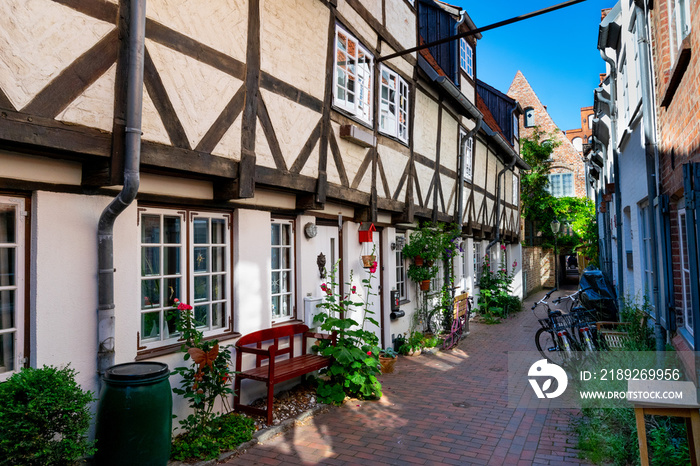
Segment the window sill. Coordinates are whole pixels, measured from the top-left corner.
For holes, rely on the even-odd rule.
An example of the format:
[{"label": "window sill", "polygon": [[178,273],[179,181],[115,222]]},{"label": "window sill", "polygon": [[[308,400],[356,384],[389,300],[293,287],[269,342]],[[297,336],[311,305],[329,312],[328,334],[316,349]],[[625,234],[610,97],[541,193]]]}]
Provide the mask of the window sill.
[{"label": "window sill", "polygon": [[[179,352],[185,340],[178,340],[177,342],[166,346],[156,347],[158,348],[145,349],[138,351],[134,361],[139,361],[151,359],[157,357]],[[202,341],[210,341],[216,339],[233,339],[241,336],[239,332],[228,332],[204,337]]]},{"label": "window sill", "polygon": [[377,143],[377,139],[374,134],[361,127],[350,124],[340,126],[340,138],[351,142],[365,148],[375,147]]},{"label": "window sill", "polygon": [[667,108],[670,104],[678,88],[688,66],[691,58],[691,44],[690,42],[691,36],[689,35],[682,41],[676,62],[671,72],[669,81],[663,94],[663,98],[661,102],[661,107]]},{"label": "window sill", "polygon": [[401,299],[399,302],[400,307],[402,305],[403,305],[411,303],[412,302],[408,299]]}]

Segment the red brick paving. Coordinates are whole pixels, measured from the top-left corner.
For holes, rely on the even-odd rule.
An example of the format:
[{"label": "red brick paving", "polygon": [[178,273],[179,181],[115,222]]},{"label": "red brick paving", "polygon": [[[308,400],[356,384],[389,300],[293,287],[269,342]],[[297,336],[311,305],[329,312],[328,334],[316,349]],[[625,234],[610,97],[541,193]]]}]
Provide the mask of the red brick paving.
[{"label": "red brick paving", "polygon": [[[569,426],[570,419],[578,413],[572,410],[508,408],[507,389],[507,351],[536,351],[533,340],[538,323],[528,308],[535,299],[528,298],[524,310],[499,325],[471,324],[471,334],[453,351],[415,357],[400,357],[395,373],[381,376],[385,396],[379,401],[352,401],[310,419],[302,426],[298,426],[229,460],[226,464],[247,465],[325,464],[330,465],[503,465],[566,465],[589,464],[577,458],[576,439]],[[468,404],[465,408],[454,405]]]}]

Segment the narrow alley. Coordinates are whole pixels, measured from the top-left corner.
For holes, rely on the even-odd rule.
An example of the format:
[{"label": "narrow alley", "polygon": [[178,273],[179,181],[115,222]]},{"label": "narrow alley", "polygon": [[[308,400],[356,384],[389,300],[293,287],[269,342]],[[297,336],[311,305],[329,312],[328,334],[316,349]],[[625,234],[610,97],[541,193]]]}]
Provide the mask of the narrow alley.
[{"label": "narrow alley", "polygon": [[381,376],[385,396],[378,402],[354,400],[317,416],[273,439],[257,445],[226,463],[239,465],[322,464],[352,465],[405,464],[457,464],[560,465],[589,464],[577,457],[576,440],[569,425],[571,417],[578,413],[571,410],[532,410],[507,408],[507,351],[536,351],[533,338],[539,324],[530,310],[531,305],[545,293],[540,291],[524,301],[523,311],[496,326],[471,322],[471,333],[455,350],[416,357],[401,357],[397,364],[395,373]]}]

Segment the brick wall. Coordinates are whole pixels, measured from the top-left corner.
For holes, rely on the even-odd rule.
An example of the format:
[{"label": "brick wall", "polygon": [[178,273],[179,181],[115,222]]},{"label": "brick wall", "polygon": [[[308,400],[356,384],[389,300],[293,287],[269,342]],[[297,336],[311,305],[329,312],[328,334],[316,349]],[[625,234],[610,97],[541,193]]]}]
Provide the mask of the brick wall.
[{"label": "brick wall", "polygon": [[545,287],[550,288],[555,287],[553,251],[548,249],[544,250],[540,247],[523,247],[522,254],[522,264],[523,272],[527,275],[527,280],[523,287],[525,296],[526,296]]},{"label": "brick wall", "polygon": [[[518,71],[506,95],[517,100],[523,109],[533,108],[535,115],[535,124],[542,131],[552,136],[560,144],[554,149],[553,160],[550,173],[573,173],[574,193],[576,197],[586,197],[585,178],[585,166],[578,151],[573,146],[566,136],[556,125],[524,76],[521,71]],[[532,127],[528,128],[524,127],[524,117],[520,117],[520,137],[531,137],[534,131]]]},{"label": "brick wall", "polygon": [[[657,115],[659,159],[661,193],[670,196],[670,209],[673,277],[678,326],[682,327],[684,323],[681,309],[682,305],[682,292],[680,234],[678,220],[678,211],[685,207],[682,171],[683,164],[700,161],[700,52],[700,0],[690,0],[691,32],[683,43],[693,51],[686,68],[678,66],[679,51],[673,50],[671,36],[675,31],[670,17],[673,4],[672,0],[659,0],[650,13],[650,25],[657,106]],[[678,83],[677,89],[673,93],[668,89],[673,77]]]}]

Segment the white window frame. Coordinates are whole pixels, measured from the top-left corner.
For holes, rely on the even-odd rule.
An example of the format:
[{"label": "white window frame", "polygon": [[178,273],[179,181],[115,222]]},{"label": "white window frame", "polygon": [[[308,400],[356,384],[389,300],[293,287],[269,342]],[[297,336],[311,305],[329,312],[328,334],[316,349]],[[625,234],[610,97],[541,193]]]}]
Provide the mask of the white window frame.
[{"label": "white window frame", "polygon": [[460,143],[467,137],[467,132],[460,127],[459,136],[459,151],[464,147],[462,156],[464,163],[464,180],[465,180],[471,183],[473,178],[473,139],[471,138],[467,139],[465,144],[463,145]]},{"label": "white window frame", "polygon": [[[401,300],[409,300],[406,271],[407,270],[406,263],[402,250],[397,248],[395,252],[396,267],[395,270],[396,290],[398,290],[399,298]],[[404,238],[404,245],[405,243],[405,234],[397,234],[397,238],[402,237]]]},{"label": "white window frame", "polygon": [[[561,197],[574,197],[575,191],[573,184],[573,173],[551,173],[548,175],[549,181],[547,186],[547,190],[552,196],[560,198]],[[571,189],[565,192],[564,185],[564,178],[566,177],[571,179],[569,185]]]},{"label": "white window frame", "polygon": [[[373,56],[358,40],[339,25],[336,25],[334,55],[333,94],[335,106],[348,112],[368,124],[372,125],[373,85],[373,79],[374,61]],[[342,35],[346,38],[347,43],[354,43],[354,55],[350,57],[352,60],[354,71],[347,69],[347,66],[339,65],[338,58],[341,53],[349,57],[351,50],[346,44],[345,50],[339,49],[339,43],[342,43]],[[360,65],[359,61],[362,56],[369,59],[368,64]],[[358,86],[351,90],[348,85],[353,80]],[[349,78],[343,81],[344,74]],[[354,99],[349,99],[350,95],[354,95]]]},{"label": "white window frame", "polygon": [[481,242],[475,241],[473,243],[473,258],[474,264],[473,289],[479,288],[478,287],[479,280],[483,270],[484,255],[482,253]]},{"label": "white window frame", "polygon": [[406,81],[400,75],[382,64],[380,70],[381,74],[380,78],[379,119],[379,131],[386,135],[394,137],[408,144],[408,123],[409,113],[408,109],[409,101],[409,87]]},{"label": "white window frame", "polygon": [[460,285],[463,292],[469,291],[468,290],[469,271],[468,264],[468,260],[469,256],[467,252],[467,242],[466,238],[462,238],[461,246],[463,251],[460,254],[459,268],[461,277],[460,278]]},{"label": "white window frame", "polygon": [[[24,301],[25,291],[25,256],[26,252],[25,235],[26,212],[25,207],[25,199],[5,196],[0,196],[0,205],[9,206],[15,210],[15,223],[14,227],[15,233],[14,242],[0,242],[0,249],[14,250],[14,270],[2,272],[5,274],[12,274],[15,281],[11,284],[0,275],[0,293],[14,293],[14,304],[13,325],[3,329],[4,324],[0,323],[0,334],[3,346],[0,351],[0,382],[2,382],[21,369],[24,365],[24,346],[25,342],[24,323],[25,305]],[[12,352],[8,357],[4,355],[5,351]],[[7,367],[5,360],[10,362],[11,366]],[[6,337],[10,342],[5,341]]]},{"label": "white window frame", "polygon": [[[230,331],[232,323],[231,263],[231,214],[222,212],[209,212],[148,207],[139,209],[139,220],[140,238],[139,247],[141,256],[140,293],[141,308],[139,312],[139,350],[157,348],[177,343],[179,334],[169,330],[166,321],[169,313],[173,311],[173,303],[175,298],[192,306],[195,319],[203,317],[203,324],[196,327],[207,337]],[[159,242],[143,242],[144,216],[159,216]],[[180,237],[178,242],[166,243],[164,235],[164,217],[177,218],[180,224]],[[159,248],[157,273],[144,274],[145,248]],[[195,244],[194,222],[202,219],[209,219],[208,242]],[[145,314],[158,312],[158,335],[154,337],[145,337]],[[168,274],[164,267],[166,258],[165,248],[179,249],[179,266]],[[158,279],[158,302],[151,305],[142,283]],[[223,243],[211,243],[211,219],[223,222]],[[222,249],[222,270],[212,271],[212,248]],[[223,296],[212,296],[212,285],[214,277],[221,283]],[[179,293],[173,289],[166,294],[166,280],[178,280]],[[214,324],[212,305],[222,309],[218,325]],[[204,296],[197,290],[200,277],[207,277]],[[206,248],[208,257],[202,256],[200,248]],[[205,265],[196,271],[197,263]],[[195,257],[195,247],[198,253]]]},{"label": "white window frame", "polygon": [[652,266],[652,255],[656,253],[654,246],[651,242],[650,223],[650,215],[652,215],[652,211],[648,203],[639,207],[639,235],[641,255],[642,262],[641,267],[642,273],[643,291],[651,308],[655,309],[654,303],[653,288],[654,278]]},{"label": "white window frame", "polygon": [[514,172],[513,171],[512,178],[512,201],[513,205],[518,206],[519,204],[519,180],[518,175]]},{"label": "white window frame", "polygon": [[691,29],[690,4],[690,0],[672,0],[668,2],[669,14],[669,27],[670,43],[671,59],[674,64],[682,42],[690,33]]},{"label": "white window frame", "polygon": [[473,50],[470,44],[464,38],[460,38],[460,65],[461,69],[465,71],[468,76],[473,79]]},{"label": "white window frame", "polygon": [[684,327],[692,336],[694,333],[694,324],[693,319],[690,276],[689,261],[687,248],[686,209],[679,209],[678,214],[679,242],[681,278],[682,309],[684,318]]},{"label": "white window frame", "polygon": [[[270,291],[271,295],[271,304],[270,313],[272,324],[287,321],[294,319],[296,315],[295,296],[296,281],[295,272],[295,224],[293,220],[272,218],[270,235],[271,261]],[[273,244],[273,239],[272,230],[276,224],[280,227],[280,244]],[[279,260],[279,267],[275,267],[274,261],[272,258],[274,249],[280,249]],[[282,231],[285,227],[289,228],[289,242],[284,244]],[[283,250],[289,250],[289,258],[287,264],[284,264],[283,257],[284,257]],[[278,297],[281,309],[277,312],[275,309],[275,298]],[[286,272],[288,275],[288,288],[283,287],[285,280],[282,278]],[[277,292],[275,292],[275,281],[279,282]],[[276,274],[279,274],[279,280],[275,280]],[[285,296],[287,307],[285,310],[284,301]]]}]

